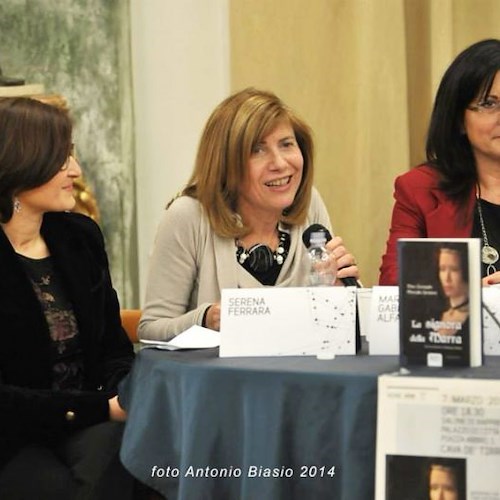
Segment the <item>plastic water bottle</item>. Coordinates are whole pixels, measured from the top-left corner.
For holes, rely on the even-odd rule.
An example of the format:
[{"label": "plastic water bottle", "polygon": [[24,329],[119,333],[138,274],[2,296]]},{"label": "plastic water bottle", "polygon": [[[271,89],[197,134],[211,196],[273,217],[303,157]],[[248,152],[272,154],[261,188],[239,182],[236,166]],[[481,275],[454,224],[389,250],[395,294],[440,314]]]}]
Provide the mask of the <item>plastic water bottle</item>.
[{"label": "plastic water bottle", "polygon": [[[309,248],[309,256],[311,263],[309,278],[310,286],[317,287],[334,286],[336,275],[336,267],[333,266],[329,254],[326,249],[326,236],[324,232],[312,232],[310,237]],[[324,360],[335,359],[334,342],[333,336],[335,332],[330,328],[318,324],[316,329],[319,336],[319,343],[316,355],[317,359]]]},{"label": "plastic water bottle", "polygon": [[336,269],[333,269],[330,257],[325,247],[326,245],[326,236],[324,232],[313,232],[311,234],[309,248],[309,256],[311,263],[309,278],[309,282],[310,286],[334,286],[336,275]]}]

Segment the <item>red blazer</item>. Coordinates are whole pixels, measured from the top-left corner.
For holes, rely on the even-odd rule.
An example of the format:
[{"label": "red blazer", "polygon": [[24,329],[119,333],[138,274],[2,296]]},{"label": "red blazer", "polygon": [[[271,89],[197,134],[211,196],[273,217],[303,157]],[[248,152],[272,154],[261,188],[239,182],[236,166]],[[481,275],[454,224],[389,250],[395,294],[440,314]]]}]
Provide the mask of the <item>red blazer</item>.
[{"label": "red blazer", "polygon": [[472,232],[473,218],[475,203],[475,190],[471,190],[466,211],[460,216],[457,204],[449,199],[438,187],[439,176],[435,169],[426,165],[421,165],[396,178],[394,195],[395,199],[389,236],[385,253],[382,259],[379,281],[379,285],[396,285],[398,281],[397,242],[398,238],[451,238],[470,237]]}]

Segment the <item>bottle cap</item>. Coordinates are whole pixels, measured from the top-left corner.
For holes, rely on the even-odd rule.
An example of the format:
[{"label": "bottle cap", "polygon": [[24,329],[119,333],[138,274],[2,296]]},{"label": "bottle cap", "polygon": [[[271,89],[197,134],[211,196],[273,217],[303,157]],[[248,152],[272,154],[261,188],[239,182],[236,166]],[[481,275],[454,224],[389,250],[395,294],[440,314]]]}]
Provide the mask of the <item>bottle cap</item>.
[{"label": "bottle cap", "polygon": [[310,246],[323,246],[326,242],[326,236],[324,232],[312,232],[310,238]]}]

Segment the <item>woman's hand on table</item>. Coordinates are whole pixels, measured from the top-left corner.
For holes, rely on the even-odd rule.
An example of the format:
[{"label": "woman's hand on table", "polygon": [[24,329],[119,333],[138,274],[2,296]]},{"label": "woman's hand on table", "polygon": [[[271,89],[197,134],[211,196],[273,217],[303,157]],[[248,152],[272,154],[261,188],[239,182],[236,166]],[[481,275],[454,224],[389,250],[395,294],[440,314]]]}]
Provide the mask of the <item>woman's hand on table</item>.
[{"label": "woman's hand on table", "polygon": [[205,327],[213,330],[220,331],[220,303],[213,303],[208,309],[206,313],[204,324]]},{"label": "woman's hand on table", "polygon": [[482,285],[485,286],[500,284],[500,271],[496,271],[498,272],[493,273],[490,275],[483,278],[482,279]]}]

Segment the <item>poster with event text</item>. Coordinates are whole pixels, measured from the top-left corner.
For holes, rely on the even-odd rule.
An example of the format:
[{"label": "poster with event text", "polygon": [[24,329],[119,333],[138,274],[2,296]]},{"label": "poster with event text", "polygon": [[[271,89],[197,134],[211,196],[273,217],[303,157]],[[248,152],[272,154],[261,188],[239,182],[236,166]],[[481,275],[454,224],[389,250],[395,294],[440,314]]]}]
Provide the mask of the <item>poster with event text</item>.
[{"label": "poster with event text", "polygon": [[[500,380],[400,376],[394,375],[384,375],[379,378],[378,389],[376,470],[376,500],[447,498],[474,500],[500,500]],[[439,491],[452,492],[454,496],[440,498]]]}]

